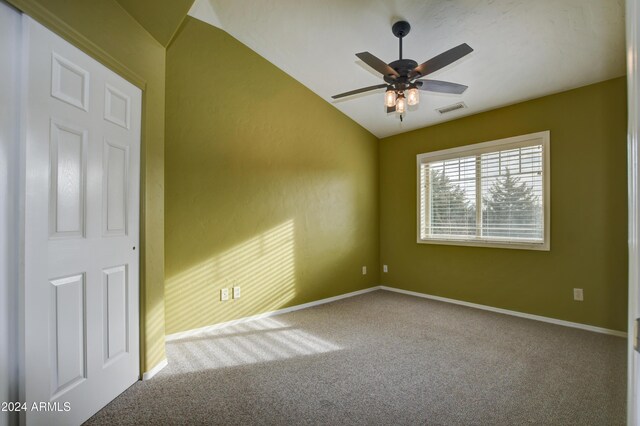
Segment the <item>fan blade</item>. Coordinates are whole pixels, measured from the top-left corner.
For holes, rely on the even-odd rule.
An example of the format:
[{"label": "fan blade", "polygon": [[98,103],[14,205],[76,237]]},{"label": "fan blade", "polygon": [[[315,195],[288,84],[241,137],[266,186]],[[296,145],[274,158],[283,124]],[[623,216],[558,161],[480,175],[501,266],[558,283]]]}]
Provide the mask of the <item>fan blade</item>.
[{"label": "fan blade", "polygon": [[387,107],[387,113],[391,113],[396,111],[396,107],[395,105],[391,107]]},{"label": "fan blade", "polygon": [[409,75],[410,79],[420,76],[425,76],[434,72],[460,59],[473,51],[473,50],[466,42],[455,47],[432,58],[413,69]]},{"label": "fan blade", "polygon": [[460,84],[443,81],[435,80],[416,80],[416,83],[422,83],[421,85],[417,85],[420,90],[428,91],[433,92],[453,94],[461,94],[465,92],[468,86]]},{"label": "fan blade", "polygon": [[371,86],[367,87],[358,89],[332,96],[333,99],[338,99],[344,97],[353,95],[373,90],[387,87],[387,84],[377,84],[379,85]]},{"label": "fan blade", "polygon": [[372,68],[384,76],[391,75],[397,77],[399,76],[398,72],[396,71],[383,61],[375,56],[368,52],[362,52],[355,55]]}]

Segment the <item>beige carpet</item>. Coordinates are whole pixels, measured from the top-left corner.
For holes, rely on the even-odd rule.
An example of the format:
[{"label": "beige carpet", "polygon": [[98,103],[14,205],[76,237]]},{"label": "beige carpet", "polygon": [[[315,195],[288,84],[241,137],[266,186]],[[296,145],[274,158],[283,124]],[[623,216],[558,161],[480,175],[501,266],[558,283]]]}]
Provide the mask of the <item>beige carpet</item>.
[{"label": "beige carpet", "polygon": [[222,329],[208,334],[167,344],[169,365],[151,381],[137,383],[88,421],[90,425],[176,424],[347,425],[509,425],[526,424],[549,425],[594,425],[625,424],[626,344],[624,339],[382,291],[377,291],[348,299],[296,312]]}]

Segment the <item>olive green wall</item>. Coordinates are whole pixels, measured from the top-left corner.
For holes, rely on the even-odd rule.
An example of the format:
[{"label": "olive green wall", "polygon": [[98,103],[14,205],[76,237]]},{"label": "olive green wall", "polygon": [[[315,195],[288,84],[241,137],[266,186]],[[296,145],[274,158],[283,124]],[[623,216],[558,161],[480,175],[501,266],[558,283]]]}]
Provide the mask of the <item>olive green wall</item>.
[{"label": "olive green wall", "polygon": [[[142,371],[148,371],[164,358],[164,222],[164,149],[165,49],[114,0],[8,0],[12,4],[137,85],[143,89],[141,179],[141,271]],[[163,8],[161,2],[157,2],[157,7]]]},{"label": "olive green wall", "polygon": [[[381,276],[382,284],[413,291],[618,330],[626,330],[627,282],[626,90],[626,79],[620,78],[510,106],[380,140],[380,262],[389,265],[389,272]],[[551,252],[539,251],[416,244],[416,154],[545,130],[551,131]],[[573,302],[573,287],[584,289],[584,302]]]},{"label": "olive green wall", "polygon": [[[165,301],[167,334],[177,332],[345,293],[379,284],[377,139],[309,90],[223,31],[188,17],[167,51],[166,114],[166,191],[165,195],[166,275]],[[219,290],[236,283],[243,289],[241,299],[219,302]],[[370,272],[363,276],[360,269],[365,264]]]}]

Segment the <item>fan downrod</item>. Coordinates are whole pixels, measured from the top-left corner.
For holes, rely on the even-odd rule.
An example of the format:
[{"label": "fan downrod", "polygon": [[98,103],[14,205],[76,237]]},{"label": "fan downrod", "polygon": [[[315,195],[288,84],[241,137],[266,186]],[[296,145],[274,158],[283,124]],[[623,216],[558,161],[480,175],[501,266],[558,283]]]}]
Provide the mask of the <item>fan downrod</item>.
[{"label": "fan downrod", "polygon": [[402,42],[403,38],[409,33],[411,28],[410,24],[406,21],[399,21],[394,23],[392,27],[392,31],[395,36],[399,39],[399,60],[403,60]]}]

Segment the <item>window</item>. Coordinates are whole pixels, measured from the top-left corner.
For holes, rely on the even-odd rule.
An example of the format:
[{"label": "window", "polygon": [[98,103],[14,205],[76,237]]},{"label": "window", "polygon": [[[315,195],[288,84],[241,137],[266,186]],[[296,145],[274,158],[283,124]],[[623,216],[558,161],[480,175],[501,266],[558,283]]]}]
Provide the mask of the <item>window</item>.
[{"label": "window", "polygon": [[550,133],[546,131],[532,134],[417,155],[418,177],[418,242],[444,244],[501,247],[540,250],[549,250],[550,245],[549,236],[549,155]]}]

